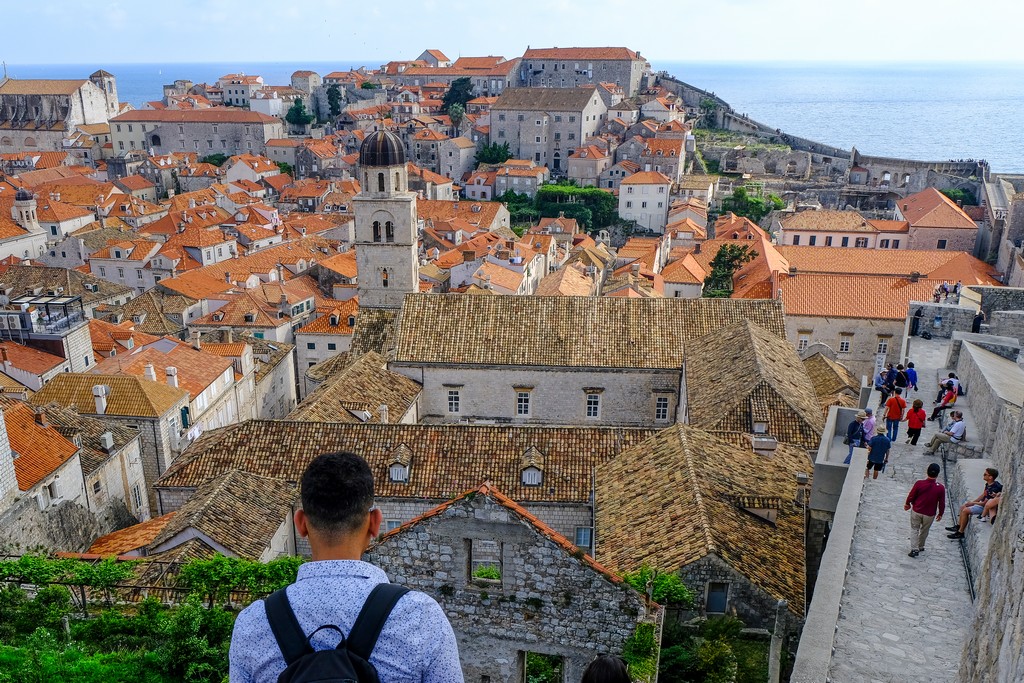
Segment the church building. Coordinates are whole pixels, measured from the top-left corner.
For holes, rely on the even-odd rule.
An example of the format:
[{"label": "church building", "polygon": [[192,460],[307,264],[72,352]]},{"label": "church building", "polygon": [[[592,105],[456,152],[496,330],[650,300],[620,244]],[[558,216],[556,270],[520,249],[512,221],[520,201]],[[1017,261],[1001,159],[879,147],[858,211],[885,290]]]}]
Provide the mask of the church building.
[{"label": "church building", "polygon": [[104,124],[117,115],[120,107],[115,76],[100,69],[87,79],[67,80],[23,79],[0,78],[0,154],[21,151],[60,151],[65,137],[81,125]]}]

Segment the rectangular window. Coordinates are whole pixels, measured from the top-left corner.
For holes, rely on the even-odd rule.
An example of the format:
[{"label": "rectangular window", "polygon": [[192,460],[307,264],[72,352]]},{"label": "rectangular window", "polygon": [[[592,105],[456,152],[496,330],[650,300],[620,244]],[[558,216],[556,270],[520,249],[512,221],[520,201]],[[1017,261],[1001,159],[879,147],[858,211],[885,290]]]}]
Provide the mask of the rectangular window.
[{"label": "rectangular window", "polygon": [[841,334],[840,336],[839,347],[838,351],[841,353],[849,353],[851,350],[853,335],[851,334]]},{"label": "rectangular window", "polygon": [[726,612],[728,600],[728,592],[729,584],[721,582],[709,582],[707,585],[707,593],[705,605],[705,611],[708,613],[721,614]]},{"label": "rectangular window", "polygon": [[124,270],[123,268],[119,268],[117,269],[118,273],[118,277],[122,279],[124,278]]},{"label": "rectangular window", "polygon": [[143,270],[141,269],[136,269],[137,279],[140,281],[144,280],[143,279]]},{"label": "rectangular window", "polygon": [[879,247],[884,249],[885,248],[889,248],[890,241],[887,239],[881,239],[879,243]]},{"label": "rectangular window", "polygon": [[583,549],[590,549],[592,540],[592,527],[576,527],[574,540],[576,547]]},{"label": "rectangular window", "polygon": [[540,136],[535,136],[535,142],[540,144],[541,140]]},{"label": "rectangular window", "polygon": [[526,391],[518,391],[516,394],[516,414],[520,416],[528,416],[530,413],[530,392]]},{"label": "rectangular window", "polygon": [[894,249],[898,249],[900,244],[900,242],[897,238],[897,240],[893,240],[892,244],[892,248]]},{"label": "rectangular window", "polygon": [[328,343],[328,349],[329,351],[333,351],[336,350],[336,343]]},{"label": "rectangular window", "polygon": [[937,244],[936,248],[939,249],[946,249],[947,245],[947,240],[943,239],[937,240]]},{"label": "rectangular window", "polygon": [[832,236],[826,236],[825,239],[825,246],[830,247],[832,246],[832,242],[833,240]]},{"label": "rectangular window", "polygon": [[464,540],[467,552],[468,562],[468,579],[473,582],[481,580],[485,581],[500,582],[502,577],[503,542],[480,538]]},{"label": "rectangular window", "polygon": [[96,494],[100,493],[102,486],[100,481],[96,480],[93,484],[92,489],[93,489],[93,493]]},{"label": "rectangular window", "polygon": [[810,338],[810,333],[806,332],[798,332],[798,341],[797,348],[798,352],[802,352],[808,347]]},{"label": "rectangular window", "polygon": [[594,393],[588,393],[586,396],[586,418],[598,418],[600,409],[600,394]]},{"label": "rectangular window", "polygon": [[669,398],[664,396],[656,398],[655,415],[655,420],[661,422],[668,420]]},{"label": "rectangular window", "polygon": [[799,234],[795,234],[794,236],[793,234],[793,239],[792,244],[795,245],[799,245],[800,243],[800,236]]},{"label": "rectangular window", "polygon": [[576,116],[569,116],[569,122],[571,123],[575,123],[576,121]]},{"label": "rectangular window", "polygon": [[647,208],[647,203],[646,201],[642,201],[641,204],[641,208]]},{"label": "rectangular window", "polygon": [[855,243],[855,248],[868,248],[868,238],[864,237],[857,237]]},{"label": "rectangular window", "polygon": [[848,247],[849,245],[849,237],[845,236],[843,236],[841,242],[841,246],[844,247]]},{"label": "rectangular window", "polygon": [[888,353],[889,346],[889,342],[890,338],[888,337],[879,336],[877,341],[876,354],[884,354]]},{"label": "rectangular window", "polygon": [[814,235],[810,235],[808,241],[808,245],[811,246],[815,246],[816,244],[816,236]]},{"label": "rectangular window", "polygon": [[385,531],[390,531],[396,528],[401,525],[401,521],[399,520],[390,519],[385,521]]},{"label": "rectangular window", "polygon": [[459,390],[448,390],[448,413],[460,413],[460,394]]},{"label": "rectangular window", "polygon": [[626,204],[626,208],[632,208],[632,201],[627,201]]},{"label": "rectangular window", "polygon": [[310,350],[315,350],[316,346],[316,344],[311,342],[309,343],[307,343],[307,349]]},{"label": "rectangular window", "polygon": [[137,484],[131,488],[132,500],[136,511],[142,507],[142,500],[140,486]]}]

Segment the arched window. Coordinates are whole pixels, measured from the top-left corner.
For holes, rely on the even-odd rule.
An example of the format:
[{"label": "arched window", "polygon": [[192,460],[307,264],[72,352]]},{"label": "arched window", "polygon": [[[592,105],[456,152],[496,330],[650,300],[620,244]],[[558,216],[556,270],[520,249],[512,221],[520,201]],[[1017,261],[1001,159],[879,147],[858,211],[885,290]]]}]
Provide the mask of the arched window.
[{"label": "arched window", "polygon": [[381,286],[384,288],[388,288],[389,284],[389,272],[387,268],[381,268]]},{"label": "arched window", "polygon": [[373,235],[373,242],[382,242],[381,233],[381,227],[379,221],[374,221],[372,225]]},{"label": "arched window", "polygon": [[155,147],[161,146],[161,138],[157,135],[153,135],[152,138],[152,145]]},{"label": "arched window", "polygon": [[32,137],[26,137],[24,141],[24,146],[27,147],[36,147],[36,142],[34,138]]},{"label": "arched window", "polygon": [[9,137],[4,137],[0,138],[0,146],[12,146],[13,144],[12,139]]},{"label": "arched window", "polygon": [[400,175],[397,171],[395,174],[394,191],[401,191],[400,182]]},{"label": "arched window", "polygon": [[394,228],[394,224],[390,221],[385,222],[385,241],[390,243],[395,241]]},{"label": "arched window", "polygon": [[384,173],[378,173],[378,192],[385,193],[385,178]]}]

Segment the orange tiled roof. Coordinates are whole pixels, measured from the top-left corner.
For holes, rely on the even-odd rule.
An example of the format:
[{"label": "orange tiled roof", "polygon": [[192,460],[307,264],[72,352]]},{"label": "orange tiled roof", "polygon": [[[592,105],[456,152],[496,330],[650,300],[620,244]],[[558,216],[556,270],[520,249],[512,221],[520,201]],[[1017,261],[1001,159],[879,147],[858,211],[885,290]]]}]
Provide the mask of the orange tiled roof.
[{"label": "orange tiled roof", "polygon": [[787,315],[794,316],[890,320],[902,320],[906,318],[910,301],[929,301],[938,281],[922,279],[915,283],[905,278],[886,276],[864,276],[800,273],[792,277],[787,274],[780,276],[778,286],[781,293],[781,299]]},{"label": "orange tiled roof", "polygon": [[14,368],[36,375],[41,375],[67,362],[64,358],[51,354],[10,341],[0,341],[0,349],[5,357],[10,360]]},{"label": "orange tiled roof", "polygon": [[44,478],[52,473],[77,453],[79,449],[74,443],[63,437],[57,429],[51,426],[44,426],[37,423],[35,411],[28,405],[22,402],[10,401],[3,411],[3,416],[11,449],[16,455],[14,462],[15,473],[19,489],[23,491],[29,491]]},{"label": "orange tiled roof", "polygon": [[[318,307],[317,311],[318,317],[296,331],[296,334],[320,334],[351,335],[354,329],[349,323],[349,318],[358,316],[358,303],[355,297],[333,307]],[[331,324],[332,318],[337,320],[337,324]]]},{"label": "orange tiled roof", "polygon": [[176,510],[166,514],[97,538],[86,552],[104,557],[122,555],[148,546],[159,533],[175,515]]},{"label": "orange tiled roof", "polygon": [[671,185],[671,181],[668,177],[661,173],[656,171],[639,171],[622,180],[620,184],[627,185],[638,185],[642,184],[651,185]]},{"label": "orange tiled roof", "polygon": [[141,175],[131,175],[118,179],[115,183],[130,191],[135,191],[151,189],[155,188],[155,185]]},{"label": "orange tiled roof", "polygon": [[977,226],[971,218],[956,204],[943,194],[934,188],[928,188],[920,192],[899,201],[900,208],[905,219],[914,227],[977,230]]},{"label": "orange tiled roof", "polygon": [[894,250],[854,249],[837,247],[777,246],[777,250],[789,264],[801,273],[821,273],[882,276],[886,275],[907,277],[916,272],[926,278],[953,281],[960,280],[967,284],[996,285],[1000,284],[993,276],[993,267],[967,253],[945,250],[918,250],[898,249]]},{"label": "orange tiled roof", "polygon": [[94,367],[93,372],[100,374],[123,375],[132,375],[144,379],[146,364],[153,364],[158,384],[166,384],[166,367],[177,367],[179,387],[189,392],[190,398],[194,400],[233,365],[231,361],[218,355],[196,350],[182,342],[165,338],[123,354],[100,361]]}]

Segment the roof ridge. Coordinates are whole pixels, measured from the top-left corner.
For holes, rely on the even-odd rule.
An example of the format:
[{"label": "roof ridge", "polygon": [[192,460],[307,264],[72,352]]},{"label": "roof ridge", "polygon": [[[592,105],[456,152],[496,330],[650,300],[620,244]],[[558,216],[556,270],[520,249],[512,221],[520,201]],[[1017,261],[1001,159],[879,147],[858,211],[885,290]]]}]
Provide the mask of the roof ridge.
[{"label": "roof ridge", "polygon": [[704,501],[702,492],[698,484],[696,468],[688,441],[688,432],[681,427],[678,423],[675,427],[676,433],[682,447],[688,474],[692,487],[697,514],[696,516],[704,536],[705,546],[708,552],[719,553],[713,537],[709,511]]}]

